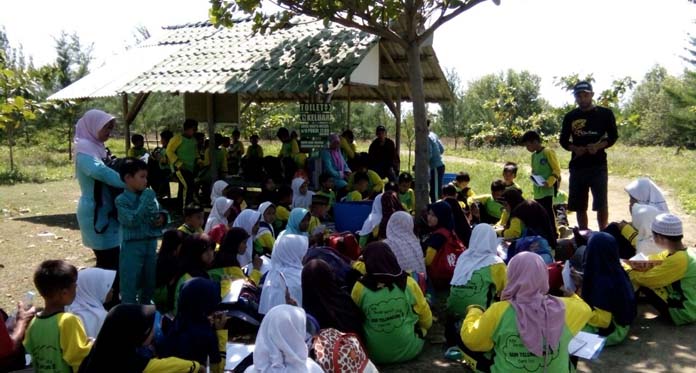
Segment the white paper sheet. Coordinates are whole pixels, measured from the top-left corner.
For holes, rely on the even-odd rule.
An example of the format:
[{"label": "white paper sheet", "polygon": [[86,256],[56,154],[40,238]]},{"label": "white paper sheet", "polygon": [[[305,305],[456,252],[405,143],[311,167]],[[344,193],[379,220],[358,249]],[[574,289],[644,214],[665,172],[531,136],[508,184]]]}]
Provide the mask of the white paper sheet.
[{"label": "white paper sheet", "polygon": [[569,260],[566,260],[564,267],[562,271],[562,276],[563,282],[565,289],[571,292],[575,292],[576,290],[575,283],[572,278],[571,275],[571,265]]},{"label": "white paper sheet", "polygon": [[225,371],[229,371],[234,370],[241,361],[254,351],[255,345],[250,345],[238,343],[232,343],[228,342],[226,345],[226,354]]},{"label": "white paper sheet", "polygon": [[629,261],[648,261],[649,259],[646,255],[641,252],[638,253],[629,259]]},{"label": "white paper sheet", "polygon": [[539,175],[532,174],[531,176],[530,174],[530,178],[535,185],[538,186],[544,186],[546,179]]},{"label": "white paper sheet", "polygon": [[581,331],[571,340],[568,346],[568,352],[572,355],[589,360],[593,360],[598,357],[604,346],[606,339],[598,335]]}]

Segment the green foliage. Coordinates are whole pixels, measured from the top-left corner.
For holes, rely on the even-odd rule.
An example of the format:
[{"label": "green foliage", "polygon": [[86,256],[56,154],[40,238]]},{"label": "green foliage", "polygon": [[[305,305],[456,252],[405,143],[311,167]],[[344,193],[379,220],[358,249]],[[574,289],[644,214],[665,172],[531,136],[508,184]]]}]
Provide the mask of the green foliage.
[{"label": "green foliage", "polygon": [[[532,129],[540,131],[544,135],[555,134],[558,130],[557,113],[551,110],[550,105],[540,97],[540,77],[525,71],[508,70],[504,73],[486,75],[468,84],[468,88],[461,93],[455,88],[456,103],[443,105],[439,117],[439,125],[443,133],[452,134],[455,138],[455,145],[461,135],[464,139],[467,147],[486,145],[491,146],[516,144],[524,132]],[[449,71],[448,78],[451,87],[456,88],[460,85],[458,75]]]}]

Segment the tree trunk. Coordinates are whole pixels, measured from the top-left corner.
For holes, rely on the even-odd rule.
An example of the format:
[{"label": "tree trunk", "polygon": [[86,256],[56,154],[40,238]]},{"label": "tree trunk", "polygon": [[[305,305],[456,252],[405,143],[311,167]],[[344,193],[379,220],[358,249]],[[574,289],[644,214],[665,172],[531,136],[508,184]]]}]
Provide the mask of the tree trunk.
[{"label": "tree trunk", "polygon": [[417,213],[426,208],[429,200],[429,157],[428,128],[426,122],[426,114],[424,88],[420,58],[420,47],[415,41],[411,41],[407,50],[411,95],[413,106],[415,133],[415,193],[416,201],[415,205]]},{"label": "tree trunk", "polygon": [[9,147],[10,169],[10,171],[14,171],[13,147],[13,141],[14,143],[13,137],[14,127],[13,129],[14,123],[9,122],[11,123],[8,123],[6,128],[7,128]]},{"label": "tree trunk", "polygon": [[69,161],[72,161],[72,126],[68,126],[68,151]]}]

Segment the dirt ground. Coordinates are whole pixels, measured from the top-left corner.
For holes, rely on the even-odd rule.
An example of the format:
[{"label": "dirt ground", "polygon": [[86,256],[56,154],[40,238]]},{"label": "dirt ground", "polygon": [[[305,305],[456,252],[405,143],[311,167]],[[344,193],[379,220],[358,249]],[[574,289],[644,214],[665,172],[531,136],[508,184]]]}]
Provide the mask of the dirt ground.
[{"label": "dirt ground", "polygon": [[[79,196],[79,189],[74,179],[43,184],[26,184],[0,187],[0,307],[10,311],[26,291],[33,289],[31,276],[36,265],[45,259],[58,258],[67,260],[78,266],[90,266],[94,264],[92,251],[82,246],[79,232],[74,214]],[[667,325],[656,319],[647,306],[641,305],[639,310],[641,315],[632,328],[629,340],[622,345],[605,349],[597,361],[581,361],[578,369],[583,372],[696,372],[696,325],[681,327]],[[415,361],[404,364],[382,367],[382,372],[410,372],[461,371],[463,366],[443,360],[443,330],[438,321],[429,334],[424,351]],[[610,176],[609,200],[610,204],[610,220],[630,220],[627,204],[627,198],[623,188],[630,180]],[[683,218],[685,223],[686,241],[692,248],[696,240],[696,218],[684,214],[667,190],[668,203],[671,209]],[[597,224],[590,215],[591,226]]]}]

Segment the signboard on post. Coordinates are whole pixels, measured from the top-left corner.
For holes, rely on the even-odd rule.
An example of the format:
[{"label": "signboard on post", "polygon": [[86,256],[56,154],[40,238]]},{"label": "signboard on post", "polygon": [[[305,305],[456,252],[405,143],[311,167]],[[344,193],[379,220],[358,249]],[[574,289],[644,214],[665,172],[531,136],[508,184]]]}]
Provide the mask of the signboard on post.
[{"label": "signboard on post", "polygon": [[300,145],[303,150],[321,149],[327,147],[327,140],[330,133],[330,124],[332,120],[332,105],[321,103],[302,103],[300,106],[300,128],[301,140]]}]

